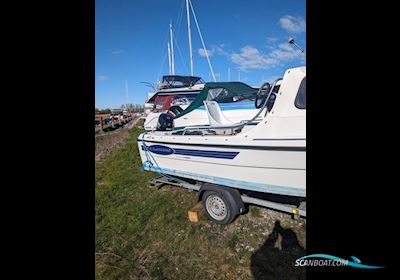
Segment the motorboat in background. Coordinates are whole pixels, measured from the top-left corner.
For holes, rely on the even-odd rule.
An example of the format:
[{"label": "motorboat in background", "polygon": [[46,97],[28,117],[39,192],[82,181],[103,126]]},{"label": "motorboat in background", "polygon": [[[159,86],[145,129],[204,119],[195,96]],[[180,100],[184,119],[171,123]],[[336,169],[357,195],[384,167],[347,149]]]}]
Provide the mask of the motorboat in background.
[{"label": "motorboat in background", "polygon": [[[147,115],[144,125],[145,130],[156,130],[159,119],[159,116],[163,113],[167,113],[173,106],[178,110],[182,110],[186,109],[204,87],[205,83],[201,77],[172,75],[163,76],[162,82],[157,85],[157,91],[145,104],[152,104],[153,108]],[[171,112],[175,112],[173,107]],[[179,113],[177,111],[173,114]]]},{"label": "motorboat in background", "polygon": [[[199,126],[208,124],[209,120],[204,102],[207,101],[217,101],[224,116],[229,122],[236,122],[252,118],[255,115],[262,104],[257,105],[256,102],[258,89],[241,82],[209,82],[202,85],[203,89],[196,92],[196,95],[190,96],[186,93],[179,96],[174,94],[170,95],[163,93],[154,99],[159,101],[154,104],[155,111],[146,121],[145,130],[161,130],[164,126],[160,117],[165,113],[169,114],[173,120],[173,124],[169,125],[170,129],[175,128],[183,128],[189,126]],[[280,86],[280,79],[274,87],[267,108],[272,108],[275,98]],[[261,116],[258,119],[254,120],[253,124],[261,120]],[[179,97],[185,95],[188,97]]]}]

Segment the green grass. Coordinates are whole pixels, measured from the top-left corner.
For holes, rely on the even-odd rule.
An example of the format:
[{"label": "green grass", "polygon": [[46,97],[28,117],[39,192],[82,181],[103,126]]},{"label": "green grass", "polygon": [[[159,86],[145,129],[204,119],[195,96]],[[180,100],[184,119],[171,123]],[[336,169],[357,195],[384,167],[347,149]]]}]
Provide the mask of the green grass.
[{"label": "green grass", "polygon": [[148,180],[159,175],[151,172],[140,172],[141,163],[136,140],[141,130],[135,127],[131,132],[126,144],[114,151],[104,160],[96,163],[96,175],[95,210],[96,234],[95,249],[96,279],[253,279],[250,264],[252,251],[245,246],[257,249],[264,243],[274,219],[260,217],[260,210],[252,210],[251,214],[241,216],[230,225],[223,226],[207,221],[203,216],[199,223],[190,223],[187,217],[187,212],[196,202],[196,193],[179,188],[167,186],[159,190],[148,186]]},{"label": "green grass", "polygon": [[250,214],[255,217],[260,217],[260,208],[256,206],[251,206],[250,209]]}]

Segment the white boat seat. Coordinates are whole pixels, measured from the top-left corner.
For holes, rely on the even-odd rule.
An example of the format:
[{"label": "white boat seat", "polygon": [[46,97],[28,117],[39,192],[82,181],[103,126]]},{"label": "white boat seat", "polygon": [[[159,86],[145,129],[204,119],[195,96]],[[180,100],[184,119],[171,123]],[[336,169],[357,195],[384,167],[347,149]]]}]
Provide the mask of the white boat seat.
[{"label": "white boat seat", "polygon": [[234,123],[227,119],[220,108],[219,104],[215,101],[205,101],[207,100],[203,101],[203,102],[205,106],[208,116],[210,127],[228,127],[238,125],[241,123]]},{"label": "white boat seat", "polygon": [[245,125],[246,121],[243,121],[239,123],[234,123],[227,119],[220,108],[219,104],[215,101],[203,101],[204,104],[208,115],[209,121],[209,125],[206,129],[217,129],[222,130],[223,134],[226,134],[226,131],[230,131],[231,134],[235,134],[235,133],[240,131],[244,125]]},{"label": "white boat seat", "polygon": [[[232,122],[225,117],[220,108],[219,104],[215,101],[203,101],[206,109],[209,120],[209,125],[203,126],[188,126],[180,130],[184,135],[188,131],[209,131],[215,129],[222,130],[222,134],[226,134],[228,130],[232,134],[240,132],[243,127],[251,121],[246,120],[240,121],[242,122],[236,123]],[[178,131],[174,132],[178,134]]]}]

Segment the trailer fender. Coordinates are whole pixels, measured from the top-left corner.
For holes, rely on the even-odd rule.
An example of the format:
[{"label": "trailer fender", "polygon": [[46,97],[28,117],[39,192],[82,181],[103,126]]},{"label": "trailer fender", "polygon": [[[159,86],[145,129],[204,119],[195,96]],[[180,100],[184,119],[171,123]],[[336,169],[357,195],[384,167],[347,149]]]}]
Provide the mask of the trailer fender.
[{"label": "trailer fender", "polygon": [[245,207],[240,194],[238,190],[236,189],[231,188],[223,186],[213,185],[215,184],[204,183],[198,192],[198,196],[197,197],[198,201],[201,201],[204,193],[206,192],[204,191],[214,191],[219,193],[232,202],[233,203],[231,204],[236,206],[234,210],[236,211],[236,214],[240,214],[244,212],[245,211]]}]

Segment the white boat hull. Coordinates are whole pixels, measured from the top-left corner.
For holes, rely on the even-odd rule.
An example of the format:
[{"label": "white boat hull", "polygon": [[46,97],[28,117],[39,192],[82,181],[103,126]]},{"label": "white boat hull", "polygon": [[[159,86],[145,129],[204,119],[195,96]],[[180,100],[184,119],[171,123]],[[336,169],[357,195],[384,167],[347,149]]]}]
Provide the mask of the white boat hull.
[{"label": "white boat hull", "polygon": [[144,124],[144,129],[147,130],[156,130],[157,125],[159,117],[163,112],[149,112],[146,117]]},{"label": "white boat hull", "polygon": [[[139,141],[139,150],[145,170],[153,171],[173,175],[235,188],[261,192],[304,197],[306,196],[306,161],[305,140],[293,141],[274,141],[260,145],[248,146],[230,145],[192,145],[187,142],[177,145],[177,143]],[[282,146],[287,142],[291,142],[289,146]],[[143,135],[138,138],[142,139]]]},{"label": "white boat hull", "polygon": [[[221,127],[217,125],[200,128],[187,127],[183,130],[173,132],[163,131],[148,132],[140,135],[138,143],[144,169],[216,184],[229,187],[261,192],[302,197],[306,197],[306,67],[297,67],[286,70],[272,108],[268,114],[260,114],[263,120],[252,124],[244,124],[241,130],[231,131],[221,133]],[[241,114],[238,109],[236,113]]]}]

